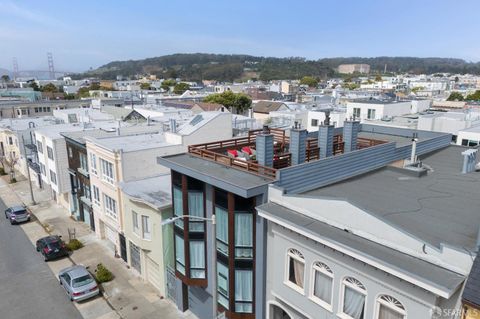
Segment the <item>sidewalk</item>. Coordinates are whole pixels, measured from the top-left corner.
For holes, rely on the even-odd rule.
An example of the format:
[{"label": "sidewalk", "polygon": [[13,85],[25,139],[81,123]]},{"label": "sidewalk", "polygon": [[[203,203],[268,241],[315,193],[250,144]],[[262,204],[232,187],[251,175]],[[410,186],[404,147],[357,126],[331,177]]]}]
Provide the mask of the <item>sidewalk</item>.
[{"label": "sidewalk", "polygon": [[[102,263],[114,273],[114,279],[110,282],[102,284],[104,291],[103,297],[98,297],[92,300],[75,304],[85,319],[151,319],[155,318],[170,319],[176,318],[197,319],[194,315],[189,312],[183,313],[177,310],[173,303],[159,296],[158,292],[150,285],[134,274],[121,259],[115,258],[111,250],[106,247],[104,242],[98,239],[85,223],[75,221],[64,208],[56,204],[51,198],[49,191],[41,190],[34,188],[34,194],[37,205],[29,207],[39,223],[34,221],[21,226],[34,245],[39,237],[47,235],[46,229],[53,234],[62,235],[64,239],[68,241],[68,229],[75,229],[77,239],[83,242],[85,246],[72,254],[70,258],[65,258],[57,261],[47,262],[55,277],[61,269],[69,266],[73,263],[85,265],[91,269],[95,268],[97,264]],[[0,196],[7,206],[23,203],[31,204],[28,182],[24,179],[14,184],[8,184],[5,179],[0,179]]]}]

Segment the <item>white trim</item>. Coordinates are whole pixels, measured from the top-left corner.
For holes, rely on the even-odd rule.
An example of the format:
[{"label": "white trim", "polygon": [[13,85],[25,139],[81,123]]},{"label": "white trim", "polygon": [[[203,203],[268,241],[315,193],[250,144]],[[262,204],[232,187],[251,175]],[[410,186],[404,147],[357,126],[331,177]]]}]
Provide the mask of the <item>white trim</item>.
[{"label": "white trim", "polygon": [[[323,262],[316,261],[312,264],[311,271],[310,281],[309,298],[310,300],[319,305],[330,312],[333,312],[333,306],[334,284],[334,275],[332,270]],[[315,295],[315,277],[317,271],[329,277],[332,282],[330,303],[326,302]],[[318,263],[324,264],[331,272],[321,268],[316,265]]]},{"label": "white trim", "polygon": [[[401,315],[403,315],[403,319],[407,319],[407,313],[403,303],[395,297],[389,294],[387,294],[379,293],[375,299],[375,310],[374,308],[375,314],[375,319],[379,319],[379,315],[380,305],[387,307]],[[381,299],[382,296],[389,297],[393,299],[394,299],[399,303],[400,303],[403,309],[402,309],[395,305],[393,305]]]},{"label": "white trim", "polygon": [[[303,316],[308,319],[311,319],[312,317],[302,310],[286,301],[283,297],[281,297],[276,293],[272,291],[272,293],[271,291],[272,296],[281,301],[284,305],[280,304],[281,308],[284,309],[286,308],[284,306],[286,305]],[[293,319],[296,317],[290,317]],[[290,315],[291,314],[287,312],[287,314],[288,314]],[[279,304],[278,301],[277,304]]]},{"label": "white trim", "polygon": [[[354,277],[350,276],[344,276],[340,283],[341,284],[339,304],[339,312],[337,315],[338,317],[346,319],[355,319],[343,312],[344,308],[345,290],[346,287],[350,288],[356,291],[361,294],[365,297],[364,307],[363,312],[364,310],[364,315],[362,319],[369,318],[366,314],[367,310],[367,306],[368,296],[367,290],[364,284]],[[364,289],[351,283],[346,280],[349,278],[351,278],[355,280],[364,287]]]},{"label": "white trim", "polygon": [[[306,284],[305,279],[306,275],[305,266],[305,259],[303,255],[298,249],[292,248],[287,248],[286,255],[286,263],[284,280],[284,284],[301,294],[305,296],[305,286]],[[301,287],[294,283],[289,280],[290,266],[290,258],[292,258],[302,263],[303,263],[304,268],[303,275],[303,287]],[[294,250],[301,254],[301,257],[296,255],[295,253],[291,252],[291,250]]]},{"label": "white trim", "polygon": [[290,229],[307,238],[309,238],[319,243],[352,257],[356,259],[397,277],[444,298],[449,299],[458,288],[452,292],[435,287],[427,283],[421,281],[397,270],[387,267],[383,263],[371,259],[358,253],[356,253],[347,248],[335,243],[328,241],[291,225],[287,223],[274,218],[257,207],[258,215],[272,222],[288,229]]},{"label": "white trim", "polygon": [[270,311],[271,307],[271,306],[275,306],[279,308],[286,313],[292,319],[294,318],[289,311],[286,310],[285,307],[278,302],[274,301],[267,301],[267,305],[266,314],[267,319],[271,319],[271,315],[272,315]]}]

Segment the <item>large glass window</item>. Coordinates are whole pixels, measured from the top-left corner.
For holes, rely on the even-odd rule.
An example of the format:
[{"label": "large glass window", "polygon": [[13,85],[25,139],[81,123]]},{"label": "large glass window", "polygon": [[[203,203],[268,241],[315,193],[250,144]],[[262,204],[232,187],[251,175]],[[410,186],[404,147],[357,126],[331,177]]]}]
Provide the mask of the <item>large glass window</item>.
[{"label": "large glass window", "polygon": [[199,278],[203,279],[206,278],[205,273],[205,246],[204,241],[196,241],[190,240],[190,278]]},{"label": "large glass window", "polygon": [[343,314],[349,318],[356,319],[364,319],[365,304],[366,294],[366,288],[361,282],[356,279],[351,277],[347,277],[343,282],[343,303],[342,310]]},{"label": "large glass window", "polygon": [[151,238],[151,231],[150,220],[149,216],[142,215],[142,238],[145,239],[150,240]]},{"label": "large glass window", "polygon": [[217,266],[217,281],[218,301],[225,309],[229,309],[228,304],[229,306],[228,298],[229,300],[229,281],[228,268],[224,265],[218,261]]},{"label": "large glass window", "polygon": [[249,213],[239,213],[235,212],[235,258],[253,258],[253,214]]},{"label": "large glass window", "polygon": [[[173,189],[173,197],[174,203],[173,201],[174,207],[174,215],[177,216],[182,216],[184,215],[183,210],[183,203],[182,190],[178,187],[174,186]],[[179,219],[175,221],[176,226],[181,227],[179,228],[183,229],[184,225],[183,219]]]},{"label": "large glass window", "polygon": [[304,284],[304,273],[305,261],[304,257],[302,253],[295,249],[290,249],[287,254],[288,270],[287,279],[291,286],[300,291],[303,292]]},{"label": "large glass window", "polygon": [[90,166],[91,172],[95,175],[97,175],[97,166],[96,155],[94,153],[90,153]]},{"label": "large glass window", "polygon": [[117,210],[116,201],[112,198],[109,196],[105,194],[103,194],[104,196],[104,200],[105,212],[107,216],[109,216],[114,219],[117,219]]},{"label": "large glass window", "polygon": [[333,272],[326,264],[319,262],[315,262],[313,265],[313,286],[312,299],[328,310],[332,311],[332,298],[333,276]]},{"label": "large glass window", "polygon": [[100,195],[99,188],[97,186],[93,185],[92,187],[93,191],[93,203],[98,206],[100,206]]},{"label": "large glass window", "polygon": [[253,270],[235,270],[235,311],[239,313],[251,313],[253,310]]},{"label": "large glass window", "polygon": [[176,270],[180,272],[181,274],[185,275],[185,256],[184,243],[184,239],[180,236],[177,234],[175,234],[175,252],[176,266]]},{"label": "large glass window", "polygon": [[375,119],[376,115],[376,110],[374,109],[368,109],[367,116],[368,119]]},{"label": "large glass window", "polygon": [[37,147],[38,153],[43,154],[43,145],[41,141],[37,141]]},{"label": "large glass window", "polygon": [[88,172],[88,165],[87,156],[83,153],[79,153],[80,164],[80,168],[85,172]]},{"label": "large glass window", "polygon": [[228,256],[228,212],[224,209],[217,206],[215,207],[216,223],[217,223],[216,228],[217,250],[227,256]]},{"label": "large glass window", "polygon": [[114,182],[114,177],[113,164],[103,159],[100,159],[102,176],[102,179],[107,182],[111,184],[115,183]]},{"label": "large glass window", "polygon": [[[188,190],[188,205],[189,215],[200,217],[204,217],[203,193],[202,191],[192,191]],[[192,218],[189,222],[189,231],[196,232],[204,232],[204,221]]]},{"label": "large glass window", "polygon": [[53,151],[53,149],[49,146],[47,146],[47,155],[50,160],[54,160]]},{"label": "large glass window", "polygon": [[393,297],[388,295],[381,295],[377,300],[378,313],[377,318],[380,319],[404,319],[406,316],[406,312],[404,307],[400,301]]},{"label": "large glass window", "polygon": [[353,116],[355,119],[359,119],[360,118],[361,110],[360,108],[353,108]]}]

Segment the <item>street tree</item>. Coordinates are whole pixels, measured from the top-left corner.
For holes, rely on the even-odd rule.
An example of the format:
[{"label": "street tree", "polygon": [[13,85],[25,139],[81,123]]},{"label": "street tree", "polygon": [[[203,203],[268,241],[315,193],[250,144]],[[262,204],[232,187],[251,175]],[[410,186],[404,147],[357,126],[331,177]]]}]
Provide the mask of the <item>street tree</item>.
[{"label": "street tree", "polygon": [[222,105],[226,107],[233,113],[242,113],[251,107],[252,101],[250,97],[243,93],[234,93],[229,90],[222,93],[211,94],[202,101],[210,103],[217,103]]},{"label": "street tree", "polygon": [[304,85],[308,85],[309,87],[316,88],[318,85],[318,80],[313,77],[309,76],[305,76],[300,80],[300,84]]},{"label": "street tree", "polygon": [[453,91],[447,99],[447,101],[463,101],[464,99],[463,95],[459,92]]},{"label": "street tree", "polygon": [[176,94],[182,94],[186,91],[190,89],[190,85],[186,83],[182,82],[175,85],[173,91]]}]

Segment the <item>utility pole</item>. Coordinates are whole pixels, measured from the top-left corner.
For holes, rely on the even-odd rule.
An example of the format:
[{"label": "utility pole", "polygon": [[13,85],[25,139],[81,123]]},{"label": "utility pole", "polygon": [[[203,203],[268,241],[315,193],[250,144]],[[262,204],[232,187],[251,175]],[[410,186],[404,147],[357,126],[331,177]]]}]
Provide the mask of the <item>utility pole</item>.
[{"label": "utility pole", "polygon": [[27,155],[25,142],[23,134],[22,135],[22,140],[24,152],[26,164],[27,174],[29,185],[30,190],[31,198],[32,205],[36,205],[36,203],[34,197],[33,191],[31,178],[29,166]]}]

